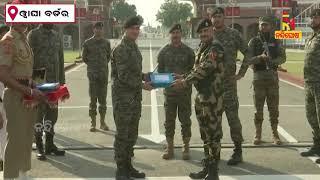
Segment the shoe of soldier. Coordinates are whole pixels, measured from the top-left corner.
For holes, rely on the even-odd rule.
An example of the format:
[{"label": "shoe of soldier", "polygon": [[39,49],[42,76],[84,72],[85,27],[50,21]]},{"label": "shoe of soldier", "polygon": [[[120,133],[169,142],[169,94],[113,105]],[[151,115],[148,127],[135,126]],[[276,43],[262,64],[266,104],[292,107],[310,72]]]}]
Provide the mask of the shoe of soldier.
[{"label": "shoe of soldier", "polygon": [[305,157],[317,155],[320,155],[320,148],[313,146],[306,151],[300,153],[301,156]]},{"label": "shoe of soldier", "polygon": [[90,132],[95,132],[96,130],[96,128],[95,127],[91,127],[90,130]]},{"label": "shoe of soldier", "polygon": [[167,138],[167,146],[165,152],[162,156],[163,159],[168,160],[173,158],[174,156],[174,143],[172,138]]},{"label": "shoe of soldier", "polygon": [[273,144],[277,145],[281,145],[282,143],[279,137],[280,136],[274,136],[273,139]]},{"label": "shoe of soldier", "polygon": [[129,160],[128,159],[127,166],[129,177],[138,178],[145,178],[145,176],[146,176],[144,172],[139,171],[133,167],[132,162],[133,161]]},{"label": "shoe of soldier", "polygon": [[232,165],[230,166],[236,165],[242,162],[243,162],[242,149],[242,144],[240,143],[235,143],[235,149],[232,151],[234,151],[230,159],[228,160],[227,165]]},{"label": "shoe of soldier", "polygon": [[219,180],[218,170],[218,166],[217,163],[213,162],[209,162],[207,166],[208,172],[207,176],[203,179],[205,180]]},{"label": "shoe of soldier", "polygon": [[109,131],[109,127],[104,123],[100,125],[100,129],[104,131]]},{"label": "shoe of soldier", "polygon": [[320,164],[320,158],[318,158],[315,162],[318,164]]},{"label": "shoe of soldier", "polygon": [[65,155],[65,151],[63,150],[58,149],[56,145],[53,142],[53,135],[49,133],[46,133],[45,151],[45,154],[48,155],[55,154],[53,155],[59,156],[63,156]]},{"label": "shoe of soldier", "polygon": [[117,164],[116,177],[115,179],[118,180],[132,180],[134,179],[130,178],[128,171],[128,169],[123,165],[119,166],[121,165]]},{"label": "shoe of soldier", "polygon": [[262,140],[259,138],[255,138],[253,142],[254,145],[258,145],[262,144]]},{"label": "shoe of soldier", "polygon": [[42,136],[36,135],[36,144],[37,152],[36,156],[38,160],[42,160],[40,161],[46,160],[46,158],[43,145]]},{"label": "shoe of soldier", "polygon": [[188,176],[192,179],[204,179],[208,173],[207,167],[204,167],[201,171],[188,174],[190,175]]}]

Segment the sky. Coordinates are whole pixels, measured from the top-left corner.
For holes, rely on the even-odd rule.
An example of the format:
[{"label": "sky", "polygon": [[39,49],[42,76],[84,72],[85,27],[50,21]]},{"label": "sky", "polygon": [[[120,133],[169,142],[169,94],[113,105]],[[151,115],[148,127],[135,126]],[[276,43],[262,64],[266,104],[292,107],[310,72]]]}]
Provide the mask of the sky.
[{"label": "sky", "polygon": [[135,5],[137,9],[137,13],[143,17],[144,19],[144,24],[146,24],[147,26],[148,22],[149,22],[151,26],[155,27],[159,25],[160,25],[160,23],[156,21],[156,15],[162,3],[163,5],[164,1],[165,0],[126,0],[129,4],[133,4]]}]

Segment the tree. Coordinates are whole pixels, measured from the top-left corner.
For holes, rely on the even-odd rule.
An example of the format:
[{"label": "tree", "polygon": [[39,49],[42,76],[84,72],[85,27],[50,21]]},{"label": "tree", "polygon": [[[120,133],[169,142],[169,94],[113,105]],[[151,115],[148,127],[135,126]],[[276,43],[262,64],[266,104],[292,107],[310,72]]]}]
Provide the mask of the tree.
[{"label": "tree", "polygon": [[137,14],[136,6],[134,5],[129,4],[123,0],[115,0],[113,3],[112,9],[111,14],[112,12],[112,17],[115,17],[118,22],[121,21],[123,23],[127,18],[132,16],[136,16]]},{"label": "tree", "polygon": [[178,0],[165,0],[165,3],[161,5],[160,10],[157,12],[156,17],[157,21],[161,23],[164,27],[169,28],[174,24],[176,23],[180,23],[181,24],[185,34],[186,32],[187,34],[187,27],[186,22],[188,18],[188,17],[192,17],[192,7],[190,4],[184,3],[179,3]]}]

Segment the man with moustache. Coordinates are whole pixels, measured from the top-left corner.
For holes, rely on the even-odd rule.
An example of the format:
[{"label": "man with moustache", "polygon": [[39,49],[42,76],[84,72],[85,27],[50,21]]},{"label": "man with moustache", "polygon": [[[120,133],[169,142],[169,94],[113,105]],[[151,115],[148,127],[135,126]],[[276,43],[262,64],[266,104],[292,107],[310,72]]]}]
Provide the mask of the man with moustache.
[{"label": "man with moustache", "polygon": [[243,39],[238,31],[225,26],[224,21],[224,9],[220,7],[215,7],[211,14],[211,18],[214,28],[213,35],[215,39],[219,40],[222,44],[224,48],[225,52],[224,63],[225,70],[224,89],[225,92],[224,97],[224,111],[226,115],[230,129],[231,138],[234,143],[234,152],[226,164],[231,165],[236,165],[243,161],[242,152],[242,144],[243,140],[242,131],[242,126],[240,121],[238,112],[239,108],[239,104],[237,92],[237,80],[243,77],[245,72],[241,68],[237,76],[236,73],[236,64],[237,54],[239,50],[244,56],[244,62],[247,58],[247,45]]},{"label": "man with moustache", "polygon": [[113,50],[111,54],[111,66],[112,70],[111,74],[112,80],[112,100],[114,119],[116,127],[116,132],[114,144],[114,158],[117,165],[116,176],[116,180],[132,180],[132,178],[145,178],[145,173],[140,172],[133,167],[132,163],[132,159],[134,156],[134,146],[136,143],[138,136],[139,121],[141,116],[141,110],[142,106],[141,102],[142,98],[142,89],[150,91],[153,89],[148,74],[142,73],[142,55],[137,46],[136,41],[139,36],[142,20],[139,16],[128,18],[124,24],[125,33],[118,45]]},{"label": "man with moustache", "polygon": [[[60,83],[61,85],[65,84],[64,59],[63,45],[62,40],[58,32],[53,29],[54,25],[52,24],[43,24],[38,27],[30,31],[28,35],[28,40],[34,54],[34,62],[33,66],[34,72],[34,79],[38,83]],[[57,156],[65,156],[65,151],[57,148],[53,141],[54,137],[54,127],[57,121],[58,117],[58,104],[55,108],[45,103],[39,105],[37,121],[35,128],[35,135],[37,150],[38,150],[37,157],[40,160],[45,160],[47,155],[53,154]],[[44,151],[42,139],[43,131],[45,132],[46,141],[45,142],[45,151]],[[39,80],[35,73],[42,72],[39,74],[44,74],[43,79]]]},{"label": "man with moustache", "polygon": [[[172,159],[174,156],[174,145],[175,123],[176,117],[178,113],[179,122],[181,122],[181,131],[183,142],[182,159],[187,160],[189,159],[189,144],[191,136],[191,103],[192,85],[182,89],[176,90],[171,87],[165,88],[164,93],[165,100],[164,104],[165,112],[165,133],[166,137],[167,145],[165,152],[162,157],[164,159]],[[185,74],[189,72],[192,68],[194,64],[194,58],[195,58],[193,50],[182,42],[181,43],[182,29],[180,24],[174,24],[170,30],[169,30],[171,42],[163,47],[160,51],[158,55],[158,73],[168,73]]]},{"label": "man with moustache", "polygon": [[[173,88],[178,89],[182,89],[194,85],[198,92],[195,101],[195,110],[197,119],[199,123],[201,138],[204,143],[204,148],[208,149],[208,153],[203,161],[204,166],[207,171],[203,178],[206,180],[219,180],[218,169],[218,165],[220,158],[221,145],[220,141],[223,135],[222,128],[223,98],[224,89],[223,86],[223,77],[224,73],[223,60],[224,53],[222,45],[217,41],[213,39],[213,32],[212,23],[209,19],[205,19],[200,22],[197,31],[200,35],[201,42],[197,51],[195,63],[191,72],[183,76],[176,76],[177,80],[172,85]],[[192,173],[189,175],[192,179],[197,173]]]},{"label": "man with moustache", "polygon": [[[37,113],[36,109],[26,107],[22,100],[25,95],[29,95],[34,99],[42,102],[46,100],[45,95],[41,92],[33,87],[32,77],[33,67],[33,53],[27,41],[24,33],[26,30],[27,25],[20,24],[18,25],[12,25],[9,32],[3,37],[0,44],[4,44],[3,42],[8,42],[1,46],[0,51],[0,81],[4,83],[7,87],[4,93],[3,102],[8,122],[7,125],[7,144],[5,149],[4,164],[4,172],[3,174],[4,180],[12,180],[19,177],[26,180],[26,172],[31,169],[31,157],[33,133],[33,129]],[[19,4],[22,2],[15,1],[11,4]]]},{"label": "man with moustache", "polygon": [[[320,9],[314,9],[310,15],[311,19],[311,23],[310,25],[314,32],[308,37],[306,42],[305,47],[306,54],[304,62],[304,79],[305,85],[306,115],[313,132],[313,145],[307,151],[301,152],[301,156],[305,156],[304,157],[316,155],[320,156],[320,109],[319,111],[320,103],[320,60],[319,62],[320,55]],[[320,158],[316,159],[316,163],[320,164]]]}]

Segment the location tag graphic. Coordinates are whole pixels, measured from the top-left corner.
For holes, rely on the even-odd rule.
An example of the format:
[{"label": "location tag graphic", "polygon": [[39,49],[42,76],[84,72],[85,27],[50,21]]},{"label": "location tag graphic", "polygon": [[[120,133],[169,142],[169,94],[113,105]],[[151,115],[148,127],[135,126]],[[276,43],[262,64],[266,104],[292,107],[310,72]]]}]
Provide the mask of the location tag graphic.
[{"label": "location tag graphic", "polygon": [[18,13],[18,8],[15,6],[10,6],[8,9],[8,13],[12,20],[14,20],[16,16]]}]

